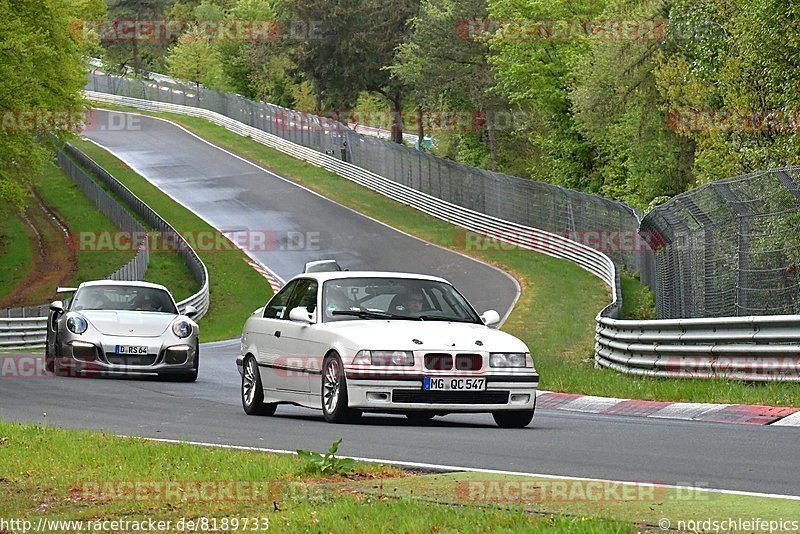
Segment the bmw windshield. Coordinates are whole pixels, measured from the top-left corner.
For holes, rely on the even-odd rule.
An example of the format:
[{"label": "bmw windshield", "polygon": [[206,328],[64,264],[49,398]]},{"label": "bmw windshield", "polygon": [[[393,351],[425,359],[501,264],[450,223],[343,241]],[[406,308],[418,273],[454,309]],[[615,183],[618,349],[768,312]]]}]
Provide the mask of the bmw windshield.
[{"label": "bmw windshield", "polygon": [[481,320],[465,298],[452,286],[443,282],[419,279],[367,277],[363,278],[345,278],[326,281],[323,286],[322,304],[323,322],[363,319],[391,319],[433,321],[446,321],[482,324]]}]

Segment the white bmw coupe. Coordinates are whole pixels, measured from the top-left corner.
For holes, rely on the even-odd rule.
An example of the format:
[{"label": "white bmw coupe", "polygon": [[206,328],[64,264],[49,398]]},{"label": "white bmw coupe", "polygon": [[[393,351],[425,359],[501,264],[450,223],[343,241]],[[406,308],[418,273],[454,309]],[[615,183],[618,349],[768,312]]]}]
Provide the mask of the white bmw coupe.
[{"label": "white bmw coupe", "polygon": [[454,412],[490,412],[500,427],[522,428],[532,421],[539,378],[527,346],[516,337],[489,327],[500,322],[499,314],[492,310],[479,316],[463,296],[446,280],[430,276],[397,273],[332,271],[300,274],[287,283],[264,307],[255,311],[245,323],[237,365],[241,375],[241,399],[247,415],[272,415],[279,403],[322,409],[326,421],[336,423],[352,421],[364,412],[402,413],[415,422]]}]

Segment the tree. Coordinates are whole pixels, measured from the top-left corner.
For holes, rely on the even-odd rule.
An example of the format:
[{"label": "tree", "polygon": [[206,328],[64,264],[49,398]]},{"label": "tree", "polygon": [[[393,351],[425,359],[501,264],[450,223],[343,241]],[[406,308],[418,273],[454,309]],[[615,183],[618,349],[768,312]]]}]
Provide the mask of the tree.
[{"label": "tree", "polygon": [[220,60],[211,40],[195,27],[184,33],[173,47],[166,59],[169,73],[174,77],[192,82],[199,88],[200,84],[212,86],[219,83],[222,73]]},{"label": "tree", "polygon": [[132,68],[136,74],[159,70],[163,65],[162,60],[172,42],[165,33],[148,36],[145,31],[140,35],[130,29],[140,24],[144,26],[148,23],[164,21],[167,4],[164,0],[107,0],[108,10],[107,18],[101,26],[101,43],[105,52],[104,63],[109,66],[115,66],[122,73],[128,67]]},{"label": "tree", "polygon": [[575,189],[595,191],[599,185],[595,170],[597,155],[594,145],[588,140],[575,122],[573,105],[569,95],[575,84],[577,62],[586,54],[590,47],[588,30],[605,8],[606,0],[556,0],[552,1],[502,0],[489,0],[489,12],[492,19],[505,22],[491,39],[491,63],[496,80],[496,91],[506,96],[510,104],[519,108],[524,122],[515,134],[529,147],[526,153],[526,174],[538,180],[559,184]]},{"label": "tree", "polygon": [[693,170],[698,184],[767,168],[800,164],[800,138],[796,116],[800,108],[800,87],[795,74],[800,63],[800,8],[796,3],[779,0],[745,0],[739,3],[720,0],[675,0],[670,11],[670,31],[690,37],[678,41],[674,51],[663,56],[656,70],[658,86],[671,112],[687,120],[676,125],[678,131],[697,146]]},{"label": "tree", "polygon": [[294,48],[293,55],[300,70],[316,89],[319,102],[325,101],[340,109],[350,109],[356,100],[360,91],[365,90],[380,94],[390,103],[393,111],[392,138],[395,142],[402,143],[402,113],[404,90],[402,81],[392,77],[387,69],[394,61],[395,49],[408,35],[408,20],[416,14],[419,4],[419,0],[397,0],[388,9],[385,0],[356,0],[345,3],[332,3],[327,0],[285,0],[284,5],[290,18],[303,21],[317,21],[319,30]]},{"label": "tree", "polygon": [[215,43],[221,57],[223,70],[234,91],[247,97],[265,101],[286,107],[293,107],[296,103],[295,95],[302,81],[291,58],[289,44],[287,38],[278,22],[275,2],[271,0],[239,0],[230,11],[227,17],[228,22],[241,21],[250,21],[259,26],[258,35],[254,34],[252,39],[223,40]]},{"label": "tree", "polygon": [[594,171],[600,183],[599,193],[645,208],[654,198],[675,195],[684,191],[693,180],[691,169],[694,145],[668,128],[665,102],[658,90],[654,70],[660,57],[674,47],[673,41],[666,36],[666,27],[663,23],[669,12],[669,6],[662,0],[613,0],[600,18],[636,21],[630,33],[619,39],[593,41],[587,52],[576,62],[574,87],[569,95],[578,129],[592,144],[596,153]]},{"label": "tree", "polygon": [[[72,25],[71,15],[76,14],[75,7],[65,0],[21,0],[13,3],[0,1],[0,48],[3,52],[0,62],[0,109],[2,114],[0,128],[0,198],[19,206],[25,202],[27,184],[31,176],[38,174],[42,165],[52,156],[50,132],[63,141],[72,135],[71,125],[84,114],[84,103],[80,91],[86,83],[85,66],[80,54],[82,46],[71,31]],[[39,124],[29,122],[32,115]]]},{"label": "tree", "polygon": [[500,109],[507,108],[507,101],[491,91],[495,83],[489,62],[489,46],[487,36],[481,31],[471,32],[471,21],[485,20],[487,16],[486,0],[423,0],[418,14],[411,22],[412,33],[408,41],[398,46],[397,61],[391,68],[396,77],[405,83],[417,94],[422,106],[429,109],[443,105],[458,111],[472,110],[485,120],[484,125],[489,153],[489,167],[494,171],[497,167],[497,145],[495,135],[494,113]]}]

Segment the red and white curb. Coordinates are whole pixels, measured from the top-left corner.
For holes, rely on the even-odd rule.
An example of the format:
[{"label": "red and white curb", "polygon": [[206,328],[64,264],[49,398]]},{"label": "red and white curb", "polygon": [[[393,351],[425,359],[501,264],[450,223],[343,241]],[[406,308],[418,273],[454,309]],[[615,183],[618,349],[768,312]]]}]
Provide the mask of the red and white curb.
[{"label": "red and white curb", "polygon": [[536,408],[542,409],[634,417],[660,418],[722,423],[785,426],[800,426],[800,409],[789,407],[775,407],[771,406],[665,402],[622,399],[540,391],[537,395]]},{"label": "red and white curb", "polygon": [[245,261],[267,280],[274,292],[278,292],[280,288],[284,285],[284,281],[273,272],[264,266],[257,262],[245,259]]}]

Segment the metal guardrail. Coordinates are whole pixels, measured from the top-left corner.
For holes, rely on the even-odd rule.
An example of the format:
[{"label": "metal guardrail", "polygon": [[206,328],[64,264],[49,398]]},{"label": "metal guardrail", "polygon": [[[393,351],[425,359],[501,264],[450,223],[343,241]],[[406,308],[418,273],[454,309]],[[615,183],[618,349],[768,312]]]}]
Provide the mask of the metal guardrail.
[{"label": "metal guardrail", "polygon": [[[201,287],[198,292],[177,304],[182,313],[189,304],[198,310],[197,320],[207,313],[210,301],[207,269],[196,253],[178,232],[125,186],[86,155],[71,145],[67,145],[58,154],[58,164],[64,171],[98,207],[106,215],[120,228],[132,231],[132,235],[146,236],[146,230],[132,215],[90,177],[73,159],[77,161],[117,195],[138,215],[157,231],[172,235],[181,255]],[[42,348],[45,344],[49,305],[0,310],[0,333],[0,350],[12,350]],[[142,280],[149,262],[149,247],[147,238],[143,237],[137,247],[137,255],[107,278],[113,280]]]},{"label": "metal guardrail", "polygon": [[136,254],[130,261],[107,277],[113,280],[142,280],[149,265],[149,248],[145,228],[124,207],[93,180],[86,171],[65,152],[69,152],[74,157],[81,153],[69,145],[57,153],[57,162],[59,166],[97,207],[105,215],[119,228],[130,233],[129,235],[136,237]]},{"label": "metal guardrail", "polygon": [[614,262],[605,254],[559,235],[497,218],[453,204],[312,149],[301,146],[214,112],[199,108],[87,91],[85,96],[94,101],[128,106],[151,111],[164,111],[200,117],[289,155],[321,167],[402,203],[463,228],[561,259],[572,261],[602,280],[612,289],[612,302],[597,315],[595,358],[596,365],[631,374],[683,378],[703,378],[722,377],[746,380],[800,380],[800,367],[797,356],[800,352],[800,316],[779,316],[639,321],[620,320],[621,296],[619,274]]},{"label": "metal guardrail", "polygon": [[188,304],[198,309],[197,320],[208,312],[209,302],[209,286],[208,273],[205,265],[191,246],[171,225],[143,201],[103,168],[82,152],[70,145],[65,145],[65,151],[85,167],[124,201],[131,210],[147,222],[150,227],[159,232],[164,236],[170,236],[170,242],[175,242],[179,253],[201,287],[199,291],[186,299],[177,303],[179,309],[182,313]]}]

